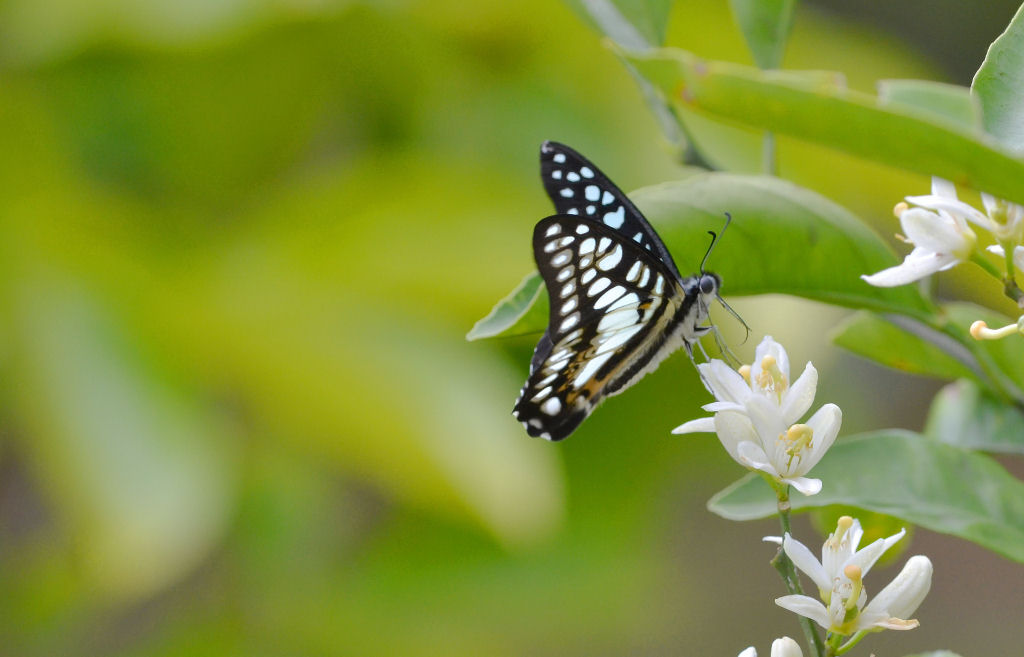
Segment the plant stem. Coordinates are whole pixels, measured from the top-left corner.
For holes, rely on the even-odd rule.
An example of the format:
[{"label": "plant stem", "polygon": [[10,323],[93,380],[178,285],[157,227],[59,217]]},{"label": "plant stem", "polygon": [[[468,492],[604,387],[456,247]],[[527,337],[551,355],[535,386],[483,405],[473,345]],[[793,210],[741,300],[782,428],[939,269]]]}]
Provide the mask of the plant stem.
[{"label": "plant stem", "polygon": [[[780,545],[777,555],[772,559],[771,564],[780,574],[790,594],[799,595],[803,594],[802,588],[794,566]],[[791,533],[790,516],[789,487],[774,481],[770,481],[777,495],[778,503],[778,511],[783,537]],[[824,645],[818,633],[811,620],[799,615],[799,621],[809,648],[819,657],[825,657]]]}]

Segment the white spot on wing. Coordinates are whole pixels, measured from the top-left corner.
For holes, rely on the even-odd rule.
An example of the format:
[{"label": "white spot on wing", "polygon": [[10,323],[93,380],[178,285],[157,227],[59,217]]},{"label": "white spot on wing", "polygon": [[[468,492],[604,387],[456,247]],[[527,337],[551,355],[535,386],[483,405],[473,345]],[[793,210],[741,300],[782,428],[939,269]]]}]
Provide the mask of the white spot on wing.
[{"label": "white spot on wing", "polygon": [[626,275],[626,282],[632,282],[636,281],[639,276],[640,268],[641,270],[642,263],[638,260],[631,266]]},{"label": "white spot on wing", "polygon": [[574,196],[574,192],[572,189],[567,187],[560,190],[560,196],[567,198],[571,198]]},{"label": "white spot on wing", "polygon": [[602,277],[591,285],[587,291],[588,296],[593,297],[606,289],[610,286],[611,282],[608,278]]},{"label": "white spot on wing", "polygon": [[583,386],[610,358],[613,354],[610,352],[605,354],[597,356],[589,361],[587,363],[579,373],[573,383],[574,387],[579,388]]},{"label": "white spot on wing", "polygon": [[657,274],[654,286],[653,287],[653,292],[659,295],[663,294],[664,290],[664,279],[661,274]]},{"label": "white spot on wing", "polygon": [[530,401],[535,402],[539,402],[548,396],[552,391],[552,386],[546,386],[533,396]]},{"label": "white spot on wing", "polygon": [[574,267],[570,265],[560,270],[555,279],[559,282],[563,282],[571,278],[574,272]]},{"label": "white spot on wing", "polygon": [[605,191],[602,196],[602,204],[607,205],[611,204],[614,201],[614,197],[612,193],[608,191]]},{"label": "white spot on wing", "polygon": [[644,267],[640,280],[638,283],[638,287],[644,288],[646,287],[650,277],[650,270],[648,267]]},{"label": "white spot on wing", "polygon": [[549,415],[555,415],[560,412],[562,407],[561,402],[557,397],[551,397],[544,402],[541,406],[541,411]]},{"label": "white spot on wing", "polygon": [[578,215],[579,213],[578,209],[576,208],[571,208],[566,211],[566,214],[573,215]]},{"label": "white spot on wing", "polygon": [[602,270],[607,271],[618,265],[622,258],[622,253],[623,253],[621,245],[616,245],[614,250],[597,262],[597,267]]},{"label": "white spot on wing", "polygon": [[565,162],[566,158],[565,154],[561,153],[556,153],[553,158],[553,161],[560,164]]},{"label": "white spot on wing", "polygon": [[637,294],[632,292],[625,295],[609,307],[606,313],[611,313],[616,310],[630,306],[635,306],[639,304],[639,298]]},{"label": "white spot on wing", "polygon": [[586,178],[592,178],[594,175],[594,173],[589,167],[583,166],[580,171],[581,175]]},{"label": "white spot on wing", "polygon": [[580,256],[593,252],[596,247],[596,240],[593,238],[585,238],[580,244],[578,248]]},{"label": "white spot on wing", "polygon": [[559,330],[563,332],[568,330],[575,326],[579,321],[580,316],[578,312],[565,318],[560,325]]},{"label": "white spot on wing", "polygon": [[589,269],[583,273],[580,279],[581,283],[586,284],[590,283],[597,275],[597,271],[593,269]]},{"label": "white spot on wing", "polygon": [[598,245],[598,251],[602,252],[606,251],[612,242],[610,238],[606,237],[602,237]]},{"label": "white spot on wing", "polygon": [[561,231],[561,225],[556,223],[551,225],[548,229],[545,234],[546,237],[550,237],[557,234]]},{"label": "white spot on wing", "polygon": [[552,266],[559,267],[569,262],[570,258],[570,254],[568,249],[557,254],[551,261]]},{"label": "white spot on wing", "polygon": [[586,199],[589,201],[596,201],[600,198],[601,194],[600,188],[596,185],[588,185],[584,190]]},{"label": "white spot on wing", "polygon": [[590,205],[588,205],[586,209],[586,214],[591,215],[597,214],[596,213],[596,206]]},{"label": "white spot on wing", "polygon": [[613,228],[619,229],[623,225],[625,217],[624,212],[624,207],[620,205],[615,212],[606,213],[603,218],[604,223]]},{"label": "white spot on wing", "polygon": [[575,282],[570,281],[564,285],[561,290],[561,297],[566,297],[574,292],[576,287]]},{"label": "white spot on wing", "polygon": [[641,243],[643,238],[643,233],[641,232],[637,232],[634,236],[633,238],[635,242]]},{"label": "white spot on wing", "polygon": [[566,314],[570,312],[575,309],[577,305],[577,301],[575,297],[572,297],[561,306],[561,314]]},{"label": "white spot on wing", "polygon": [[579,224],[576,228],[576,233],[580,235],[587,234],[585,233],[589,232],[589,227],[584,224]]},{"label": "white spot on wing", "polygon": [[607,341],[600,346],[597,354],[603,354],[613,352],[621,346],[625,344],[644,327],[638,323],[637,325],[621,330],[609,337]]},{"label": "white spot on wing", "polygon": [[556,180],[560,180],[562,177],[563,172],[560,170],[555,170],[551,172],[551,177]]},{"label": "white spot on wing", "polygon": [[573,182],[577,182],[580,180],[580,176],[578,173],[574,172],[569,172],[566,177],[568,181]]},{"label": "white spot on wing", "polygon": [[619,285],[617,285],[604,293],[594,304],[594,309],[600,309],[610,304],[626,292],[625,288]]}]

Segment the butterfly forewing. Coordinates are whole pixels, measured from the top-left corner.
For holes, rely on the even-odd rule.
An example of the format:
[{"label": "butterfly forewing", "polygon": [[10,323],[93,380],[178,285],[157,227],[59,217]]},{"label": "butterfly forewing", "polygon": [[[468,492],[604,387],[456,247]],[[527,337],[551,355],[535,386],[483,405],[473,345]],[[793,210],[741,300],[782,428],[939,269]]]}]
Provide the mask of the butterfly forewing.
[{"label": "butterfly forewing", "polygon": [[531,372],[513,412],[532,435],[557,440],[570,434],[602,398],[622,388],[623,380],[638,371],[665,339],[667,325],[676,315],[685,295],[673,273],[647,249],[615,229],[579,215],[560,214],[539,221],[534,232],[534,254],[550,299],[549,328],[538,344],[531,365]]},{"label": "butterfly forewing", "polygon": [[595,166],[576,151],[560,143],[549,141],[541,146],[541,176],[546,190],[559,214],[577,215],[608,226],[652,253],[663,263],[676,278],[681,277],[671,256],[651,226],[624,193]]}]

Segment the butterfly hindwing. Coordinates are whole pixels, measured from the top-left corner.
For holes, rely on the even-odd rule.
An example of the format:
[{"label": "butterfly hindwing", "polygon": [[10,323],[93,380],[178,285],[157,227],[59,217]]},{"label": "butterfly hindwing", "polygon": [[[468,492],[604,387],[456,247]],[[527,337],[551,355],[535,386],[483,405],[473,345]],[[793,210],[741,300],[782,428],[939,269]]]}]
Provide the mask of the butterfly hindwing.
[{"label": "butterfly hindwing", "polygon": [[513,412],[531,435],[557,440],[569,435],[603,398],[622,389],[644,367],[665,340],[668,324],[673,321],[684,295],[676,277],[653,253],[611,227],[578,215],[560,214],[539,221],[534,232],[534,255],[550,299],[549,326],[536,348],[529,376]]},{"label": "butterfly hindwing", "polygon": [[610,227],[654,254],[677,278],[681,277],[671,256],[654,230],[626,195],[594,165],[570,147],[548,140],[541,147],[541,174],[544,187],[555,206],[557,213],[578,215]]}]

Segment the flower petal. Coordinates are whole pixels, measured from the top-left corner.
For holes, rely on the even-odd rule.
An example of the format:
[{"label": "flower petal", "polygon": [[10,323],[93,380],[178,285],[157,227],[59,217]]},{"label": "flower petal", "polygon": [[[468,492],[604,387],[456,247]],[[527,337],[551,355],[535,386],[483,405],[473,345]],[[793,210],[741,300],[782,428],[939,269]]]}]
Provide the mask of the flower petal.
[{"label": "flower petal", "polygon": [[739,653],[738,657],[757,657],[756,649],[752,646],[745,649]]},{"label": "flower petal", "polygon": [[975,239],[970,229],[950,217],[946,217],[918,208],[914,208],[903,212],[900,217],[900,223],[907,237],[915,246],[936,253],[949,253],[962,254],[973,246]]},{"label": "flower petal", "polygon": [[797,568],[809,576],[821,592],[831,590],[832,584],[830,577],[821,564],[810,550],[810,549],[787,533],[783,539],[783,548],[786,554]]},{"label": "flower petal", "polygon": [[835,441],[842,422],[842,411],[837,405],[830,403],[823,406],[808,420],[807,424],[812,430],[812,444],[810,450],[802,453],[799,471],[804,474],[814,467]]},{"label": "flower petal", "polygon": [[723,411],[716,414],[714,418],[714,429],[722,445],[733,459],[741,463],[738,453],[738,446],[744,442],[756,441],[757,437],[750,420],[745,414],[734,411]]},{"label": "flower petal", "polygon": [[780,477],[780,474],[760,445],[751,441],[742,441],[737,448],[737,454],[734,458],[742,465],[749,468],[764,472],[776,478]]},{"label": "flower petal", "polygon": [[824,628],[829,629],[831,625],[831,620],[824,605],[819,601],[804,595],[788,595],[775,599],[776,604],[783,608],[808,618],[816,622]]},{"label": "flower petal", "polygon": [[951,254],[938,254],[922,249],[915,249],[905,257],[905,261],[900,265],[886,269],[871,275],[861,275],[862,279],[871,285],[879,287],[893,287],[913,282],[939,271],[957,264],[959,260]]},{"label": "flower petal", "polygon": [[796,641],[789,637],[784,636],[773,641],[771,648],[771,657],[803,657],[801,649],[799,645]]},{"label": "flower petal", "polygon": [[929,559],[921,555],[917,555],[909,559],[900,573],[869,602],[864,612],[871,611],[885,612],[888,617],[907,620],[918,608],[930,589],[933,567]]},{"label": "flower petal", "polygon": [[694,433],[701,433],[705,432],[712,433],[715,431],[714,417],[708,417],[691,420],[673,429],[671,433],[675,434]]},{"label": "flower petal", "polygon": [[727,365],[723,360],[714,359],[698,366],[705,379],[711,387],[711,391],[716,400],[737,403],[741,403],[751,394],[751,388],[739,373]]},{"label": "flower petal", "polygon": [[[933,194],[921,196],[907,196],[906,201],[927,209],[946,213],[946,217],[963,226],[966,220],[990,230],[993,223],[989,217],[972,206],[956,199]],[[902,223],[903,215],[921,208],[912,208],[905,211],[900,217]]]},{"label": "flower petal", "polygon": [[814,400],[818,378],[817,371],[809,361],[804,371],[784,395],[781,410],[784,424],[788,426],[794,424],[807,412]]},{"label": "flower petal", "polygon": [[861,570],[862,576],[866,576],[876,562],[890,547],[903,538],[906,533],[906,529],[901,529],[898,533],[886,538],[878,539],[859,551],[850,558],[848,564],[857,565]]},{"label": "flower petal", "polygon": [[751,381],[755,382],[759,380],[762,372],[761,363],[765,356],[770,355],[775,359],[776,363],[788,382],[790,373],[788,355],[785,349],[770,336],[765,336],[755,351],[754,361],[751,366]]},{"label": "flower petal", "polygon": [[784,477],[780,479],[781,482],[792,486],[801,493],[806,496],[810,496],[818,494],[822,489],[823,485],[820,479],[809,478],[801,476],[799,477]]}]

